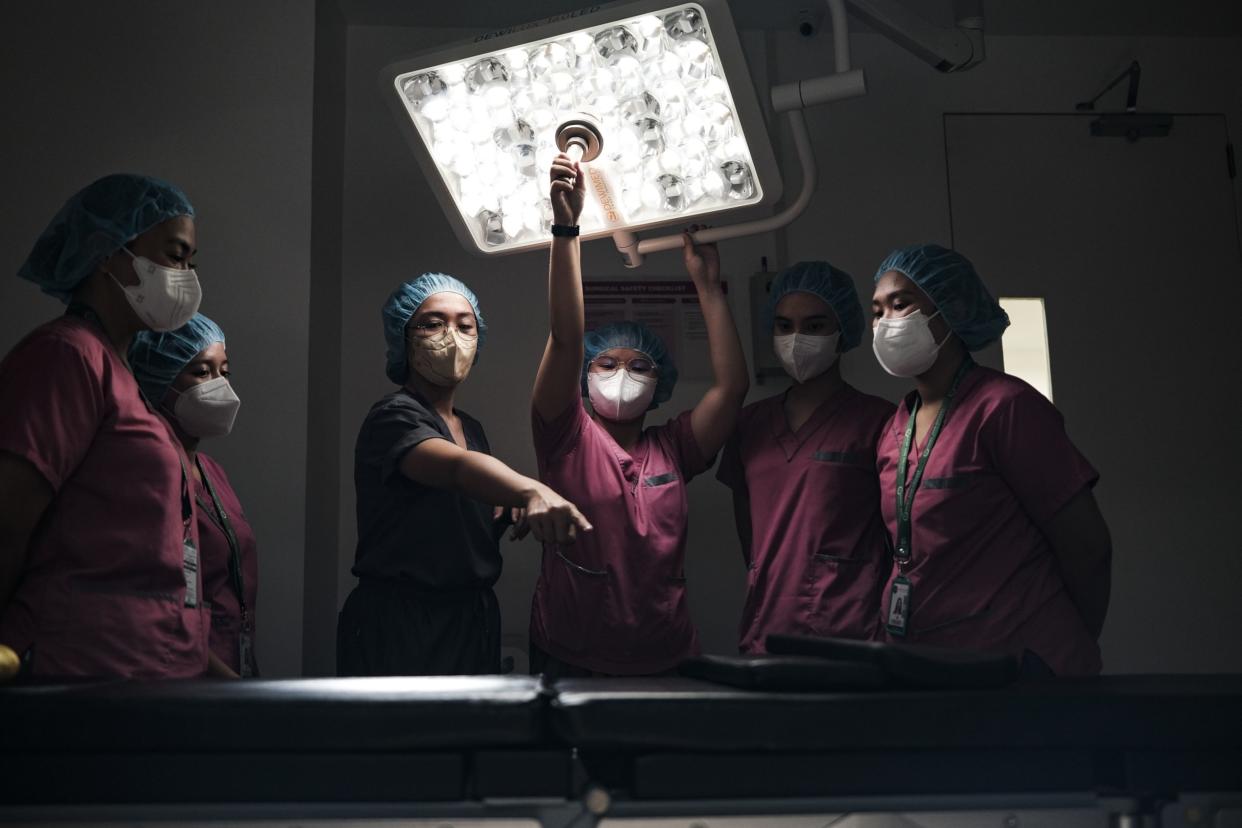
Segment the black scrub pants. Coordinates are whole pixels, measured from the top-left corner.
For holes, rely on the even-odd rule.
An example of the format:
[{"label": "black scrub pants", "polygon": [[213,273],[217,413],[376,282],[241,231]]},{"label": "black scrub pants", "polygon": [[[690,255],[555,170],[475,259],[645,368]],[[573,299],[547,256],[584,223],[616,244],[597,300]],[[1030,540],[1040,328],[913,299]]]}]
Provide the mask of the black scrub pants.
[{"label": "black scrub pants", "polygon": [[492,588],[448,592],[430,591],[388,581],[363,579],[347,598],[338,618],[337,641],[337,675],[343,676],[450,675],[500,673],[500,612],[497,598]]}]

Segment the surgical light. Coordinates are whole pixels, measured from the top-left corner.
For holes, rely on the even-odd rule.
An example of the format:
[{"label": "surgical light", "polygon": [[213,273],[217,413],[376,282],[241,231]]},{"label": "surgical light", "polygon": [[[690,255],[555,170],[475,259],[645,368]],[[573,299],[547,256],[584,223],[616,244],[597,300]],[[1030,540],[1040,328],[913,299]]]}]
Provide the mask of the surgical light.
[{"label": "surgical light", "polygon": [[385,93],[464,246],[485,255],[529,250],[549,244],[551,215],[547,180],[552,159],[559,150],[585,162],[590,196],[580,222],[584,239],[672,223],[685,224],[712,214],[772,203],[780,197],[780,177],[739,42],[725,0],[642,1],[611,4],[480,37],[470,43],[392,64],[382,76]]},{"label": "surgical light", "polygon": [[[547,197],[549,168],[558,150],[589,163],[585,171],[593,196],[580,220],[584,238],[611,235],[627,267],[638,267],[646,254],[678,248],[683,242],[677,233],[639,240],[635,230],[772,204],[780,198],[781,181],[726,0],[697,0],[673,5],[666,0],[636,0],[599,6],[480,36],[468,43],[392,64],[381,73],[382,89],[463,245],[482,254],[509,253],[548,245],[552,209]],[[834,73],[776,85],[767,91],[773,112],[784,115],[803,176],[798,193],[774,215],[694,231],[695,242],[707,243],[778,230],[802,214],[816,189],[816,164],[801,109],[866,94],[865,74],[851,67],[845,0],[825,0],[832,18]],[[984,59],[982,0],[955,0],[956,27],[935,27],[896,0],[848,0],[855,11],[874,28],[945,73],[969,69]]]}]

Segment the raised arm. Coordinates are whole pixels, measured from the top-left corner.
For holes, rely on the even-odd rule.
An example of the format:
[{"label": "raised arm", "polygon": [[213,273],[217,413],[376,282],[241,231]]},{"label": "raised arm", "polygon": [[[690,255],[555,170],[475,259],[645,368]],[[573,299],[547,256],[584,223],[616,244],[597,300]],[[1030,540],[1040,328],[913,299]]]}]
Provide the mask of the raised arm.
[{"label": "raised arm", "polygon": [[0,450],[0,615],[7,606],[16,588],[26,560],[30,538],[52,499],[53,493],[50,485],[33,464],[21,457]]},{"label": "raised arm", "polygon": [[748,372],[742,347],[720,279],[719,254],[715,244],[695,245],[687,232],[683,238],[683,257],[685,266],[696,288],[707,331],[714,382],[691,412],[691,427],[700,450],[705,458],[711,458],[717,453],[733,430],[749,385]]},{"label": "raised arm", "polygon": [[1052,546],[1069,596],[1091,633],[1098,639],[1102,631],[1107,611],[1111,588],[1111,537],[1106,523],[1091,490],[1086,488],[1049,521],[1042,529]]},{"label": "raised arm", "polygon": [[[549,337],[534,385],[533,405],[540,418],[549,423],[581,399],[580,382],[585,322],[579,238],[554,236],[550,248],[548,296],[550,326]],[[585,182],[580,167],[563,154],[554,160],[551,170],[551,196],[554,223],[561,225],[577,225],[585,200]]]},{"label": "raised arm", "polygon": [[479,501],[502,506],[523,508],[531,531],[538,540],[551,543],[571,543],[579,532],[592,531],[592,526],[573,505],[544,484],[518,473],[499,460],[485,453],[465,450],[448,440],[433,438],[421,442],[406,453],[399,466],[401,473],[410,479],[427,486],[455,491]]}]

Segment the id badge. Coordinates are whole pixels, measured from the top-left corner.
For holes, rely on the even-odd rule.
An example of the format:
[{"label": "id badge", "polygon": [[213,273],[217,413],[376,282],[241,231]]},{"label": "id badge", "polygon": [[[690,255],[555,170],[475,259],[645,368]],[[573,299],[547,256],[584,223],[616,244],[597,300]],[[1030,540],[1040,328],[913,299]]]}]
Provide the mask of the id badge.
[{"label": "id badge", "polygon": [[252,658],[253,654],[252,649],[252,638],[248,632],[241,632],[238,639],[240,675],[243,678],[250,678],[254,675]]},{"label": "id badge", "polygon": [[911,582],[903,575],[899,575],[893,580],[890,590],[889,608],[886,629],[892,635],[903,637],[907,634],[908,622],[910,614]]},{"label": "id badge", "polygon": [[188,538],[183,541],[183,573],[186,587],[185,600],[185,606],[193,608],[199,605],[198,551],[192,541]]}]

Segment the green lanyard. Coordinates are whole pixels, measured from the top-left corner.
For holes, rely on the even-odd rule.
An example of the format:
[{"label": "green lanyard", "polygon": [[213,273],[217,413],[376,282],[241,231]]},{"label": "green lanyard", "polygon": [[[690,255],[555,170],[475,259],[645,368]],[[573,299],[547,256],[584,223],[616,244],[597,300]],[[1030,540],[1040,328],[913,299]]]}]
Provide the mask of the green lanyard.
[{"label": "green lanyard", "polygon": [[229,518],[208,475],[200,462],[197,463],[204,483],[211,498],[215,512],[219,519],[220,525],[224,532],[230,549],[229,570],[233,588],[238,598],[243,632],[248,632],[249,622],[248,611],[245,596],[240,544]]},{"label": "green lanyard", "polygon": [[922,400],[916,399],[911,409],[897,466],[896,507],[897,513],[897,535],[894,557],[902,566],[911,560],[912,511],[915,496],[921,484],[928,459],[946,421],[961,381],[975,364],[968,355],[957,371],[928,436],[926,444],[919,457],[913,479],[907,481],[909,453],[913,444],[917,415]]}]

